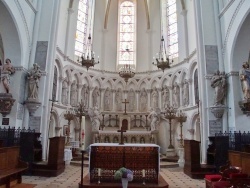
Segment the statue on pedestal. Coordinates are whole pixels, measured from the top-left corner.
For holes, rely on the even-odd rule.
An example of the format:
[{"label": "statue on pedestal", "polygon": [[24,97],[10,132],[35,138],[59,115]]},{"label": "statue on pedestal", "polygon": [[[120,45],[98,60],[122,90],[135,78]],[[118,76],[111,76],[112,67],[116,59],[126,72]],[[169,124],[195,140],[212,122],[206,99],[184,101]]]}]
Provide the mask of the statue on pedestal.
[{"label": "statue on pedestal", "polygon": [[164,109],[170,104],[169,99],[169,91],[167,87],[168,86],[164,86],[163,88],[162,95],[162,104],[163,104],[162,108]]},{"label": "statue on pedestal", "polygon": [[248,62],[244,62],[242,66],[242,68],[239,72],[239,75],[241,83],[243,95],[244,99],[246,100],[250,99],[250,71]]},{"label": "statue on pedestal", "polygon": [[177,108],[179,107],[180,95],[179,87],[177,83],[178,82],[175,82],[173,88],[173,105],[176,109]]},{"label": "statue on pedestal", "polygon": [[212,86],[215,90],[214,98],[214,102],[213,106],[222,106],[223,104],[224,99],[226,95],[226,88],[227,90],[226,85],[227,87],[226,82],[226,77],[224,72],[220,72],[218,69],[214,74],[211,80],[211,88]]},{"label": "statue on pedestal", "polygon": [[35,62],[35,64],[33,64],[33,68],[30,72],[29,70],[27,77],[29,86],[28,87],[28,100],[34,100],[38,101],[39,81],[41,77],[41,71],[39,65],[38,66]]},{"label": "statue on pedestal", "polygon": [[1,71],[1,80],[5,89],[6,93],[10,93],[10,87],[9,89],[10,81],[10,75],[15,73],[14,67],[12,66],[11,61],[10,59],[6,59],[5,64],[2,66]]}]

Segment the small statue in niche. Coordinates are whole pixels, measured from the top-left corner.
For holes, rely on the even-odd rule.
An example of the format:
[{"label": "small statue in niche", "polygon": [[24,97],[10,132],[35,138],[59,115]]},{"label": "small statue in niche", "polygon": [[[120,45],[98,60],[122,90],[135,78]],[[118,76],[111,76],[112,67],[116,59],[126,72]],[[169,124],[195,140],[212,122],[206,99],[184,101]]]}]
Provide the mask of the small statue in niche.
[{"label": "small statue in niche", "polygon": [[152,106],[153,108],[157,108],[158,106],[158,98],[159,100],[158,92],[155,86],[152,92]]},{"label": "small statue in niche", "polygon": [[122,93],[121,88],[118,88],[118,89],[115,94],[116,108],[117,111],[122,111]]},{"label": "small statue in niche", "polygon": [[71,86],[70,98],[70,102],[71,106],[76,106],[77,104],[77,86],[75,82],[73,82],[73,84]]},{"label": "small statue in niche", "polygon": [[29,82],[28,91],[28,100],[32,99],[33,100],[38,100],[39,86],[39,81],[41,77],[41,73],[40,66],[35,63],[34,65],[33,63],[33,69],[29,72],[28,73],[27,78]]},{"label": "small statue in niche", "polygon": [[100,125],[101,119],[100,121],[100,116],[101,114],[99,110],[98,106],[96,106],[92,108],[89,108],[88,113],[91,119],[92,127],[92,131],[99,131]]},{"label": "small statue in niche", "polygon": [[108,87],[105,92],[104,99],[104,110],[109,111],[111,110],[112,98],[111,91],[109,87]]},{"label": "small statue in niche", "polygon": [[244,62],[242,66],[242,68],[239,72],[239,76],[240,78],[241,84],[243,95],[244,100],[249,100],[250,98],[250,73],[249,64],[248,62]]},{"label": "small statue in niche", "polygon": [[129,90],[128,97],[128,103],[129,101],[128,108],[131,113],[132,112],[134,111],[135,103],[135,94],[132,88]]},{"label": "small statue in niche", "polygon": [[166,85],[165,87],[164,85],[162,93],[163,109],[164,109],[170,104],[169,101],[169,91]]},{"label": "small statue in niche", "polygon": [[180,95],[179,87],[177,83],[178,82],[175,82],[173,88],[173,105],[176,109],[177,108],[179,107]]},{"label": "small statue in niche", "polygon": [[156,129],[157,124],[158,126],[159,121],[159,117],[157,111],[152,108],[151,107],[150,114],[149,113],[148,118],[152,121],[150,123],[151,131],[157,130]]},{"label": "small statue in niche", "polygon": [[1,80],[5,89],[6,93],[10,93],[10,87],[9,89],[10,81],[10,75],[15,73],[15,72],[13,65],[12,67],[11,60],[7,58],[4,65],[2,66],[1,71]]},{"label": "small statue in niche", "polygon": [[100,92],[98,87],[96,86],[93,91],[92,95],[93,99],[93,106],[100,106]]},{"label": "small statue in niche", "polygon": [[146,88],[143,88],[140,93],[140,102],[141,112],[145,112],[147,109],[147,93],[145,89]]},{"label": "small statue in niche", "polygon": [[189,84],[187,80],[185,78],[183,86],[183,106],[188,106],[189,104]]},{"label": "small statue in niche", "polygon": [[214,98],[214,104],[212,105],[217,106],[222,106],[223,104],[224,99],[226,95],[226,76],[224,72],[220,72],[218,69],[214,74],[211,80],[211,87],[215,89]]},{"label": "small statue in niche", "polygon": [[83,103],[86,108],[88,107],[89,95],[89,89],[87,85],[85,84],[84,83],[82,90],[82,99]]},{"label": "small statue in niche", "polygon": [[62,99],[62,104],[67,105],[68,103],[68,84],[66,80],[64,80],[62,84],[62,97],[61,101]]}]

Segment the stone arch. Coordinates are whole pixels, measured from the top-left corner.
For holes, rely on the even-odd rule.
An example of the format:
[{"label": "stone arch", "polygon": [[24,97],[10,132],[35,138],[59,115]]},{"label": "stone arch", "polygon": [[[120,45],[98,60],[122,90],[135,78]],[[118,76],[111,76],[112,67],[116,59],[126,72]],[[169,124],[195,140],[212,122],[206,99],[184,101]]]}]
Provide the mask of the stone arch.
[{"label": "stone arch", "polygon": [[200,118],[198,113],[196,112],[192,115],[190,123],[190,128],[187,129],[187,130],[189,133],[191,138],[189,139],[195,139],[193,140],[201,141],[201,137],[200,122]]},{"label": "stone arch", "polygon": [[59,79],[61,77],[63,77],[63,67],[62,62],[59,56],[58,55],[55,61],[55,66],[57,67],[58,71],[58,75]]}]

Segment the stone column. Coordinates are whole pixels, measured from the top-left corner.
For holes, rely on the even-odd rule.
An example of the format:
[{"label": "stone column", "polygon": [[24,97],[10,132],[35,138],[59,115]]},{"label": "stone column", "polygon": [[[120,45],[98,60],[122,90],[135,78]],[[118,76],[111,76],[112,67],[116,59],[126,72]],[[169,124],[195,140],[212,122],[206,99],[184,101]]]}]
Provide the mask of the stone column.
[{"label": "stone column", "polygon": [[193,83],[192,79],[187,79],[187,81],[189,85],[189,99],[188,106],[191,104],[193,104],[193,95],[194,97],[193,93],[192,84]]},{"label": "stone column", "polygon": [[170,106],[174,105],[173,104],[173,86],[171,85],[172,86],[167,86],[169,90],[169,101],[170,99],[169,103],[170,101]]},{"label": "stone column", "polygon": [[68,100],[67,103],[68,101],[67,105],[71,105],[71,90],[72,82],[69,81],[68,84]]},{"label": "stone column", "polygon": [[67,55],[68,55],[68,45],[70,42],[68,41],[72,39],[70,38],[69,37],[69,31],[71,27],[70,28],[71,24],[71,21],[70,23],[71,16],[74,11],[72,8],[68,8],[68,12],[67,23],[66,30],[65,43],[64,54]]},{"label": "stone column", "polygon": [[80,101],[81,103],[82,95],[81,97],[81,93],[83,86],[83,84],[77,84],[77,89],[78,89],[77,93],[78,91],[77,98],[78,98],[77,101],[77,106]]},{"label": "stone column", "polygon": [[91,87],[89,89],[89,102],[88,106],[89,108],[93,107],[93,99],[92,94],[94,89],[95,88]]}]

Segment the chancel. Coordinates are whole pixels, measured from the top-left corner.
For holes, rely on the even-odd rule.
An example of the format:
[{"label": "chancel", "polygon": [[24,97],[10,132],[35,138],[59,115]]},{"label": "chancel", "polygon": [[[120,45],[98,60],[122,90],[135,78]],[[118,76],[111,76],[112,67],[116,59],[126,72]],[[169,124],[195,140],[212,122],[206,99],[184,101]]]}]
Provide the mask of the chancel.
[{"label": "chancel", "polygon": [[[27,169],[26,175],[43,176],[57,176],[70,169],[69,164],[79,169],[83,164],[84,184],[78,182],[73,185],[81,187],[102,186],[106,183],[114,183],[114,187],[119,187],[121,183],[112,179],[113,173],[121,167],[130,168],[135,178],[129,184],[133,187],[151,183],[160,188],[159,182],[165,182],[165,186],[174,187],[179,178],[172,181],[168,180],[167,172],[171,162],[191,178],[204,179],[205,175],[218,172],[219,168],[231,157],[232,164],[242,167],[244,173],[250,174],[244,167],[249,163],[242,160],[235,162],[231,154],[247,152],[250,143],[249,126],[250,102],[250,0],[220,0],[216,1],[196,0],[55,0],[0,0],[0,168],[0,187],[8,187],[21,182],[22,173]],[[106,160],[104,153],[112,148],[120,152],[116,159],[111,156],[113,167],[100,165],[101,161]],[[129,163],[120,163],[123,158],[129,158],[130,162],[139,164],[134,166]],[[13,161],[14,167],[8,160],[9,156],[17,156]],[[155,151],[154,161],[150,159],[150,151]],[[83,157],[85,164],[81,163],[81,151],[86,151]],[[144,160],[140,151],[149,158]],[[90,159],[90,164],[86,163],[86,158]],[[237,185],[232,185],[234,181],[229,181],[231,187]],[[146,179],[143,183],[143,173]],[[107,176],[109,180],[103,181]]]}]

